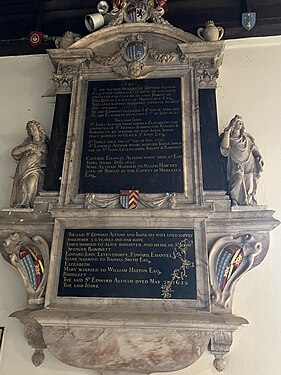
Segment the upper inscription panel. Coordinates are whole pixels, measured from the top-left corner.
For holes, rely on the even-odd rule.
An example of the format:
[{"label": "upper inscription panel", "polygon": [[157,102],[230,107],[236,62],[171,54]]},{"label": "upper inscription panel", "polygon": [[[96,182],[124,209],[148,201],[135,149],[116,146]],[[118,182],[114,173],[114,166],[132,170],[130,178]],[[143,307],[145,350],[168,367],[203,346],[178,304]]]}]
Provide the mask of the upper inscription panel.
[{"label": "upper inscription panel", "polygon": [[79,193],[118,193],[122,189],[138,189],[142,193],[183,192],[183,168],[181,78],[162,78],[160,79],[126,80],[122,81],[89,81],[88,86],[86,115],[80,176]]}]

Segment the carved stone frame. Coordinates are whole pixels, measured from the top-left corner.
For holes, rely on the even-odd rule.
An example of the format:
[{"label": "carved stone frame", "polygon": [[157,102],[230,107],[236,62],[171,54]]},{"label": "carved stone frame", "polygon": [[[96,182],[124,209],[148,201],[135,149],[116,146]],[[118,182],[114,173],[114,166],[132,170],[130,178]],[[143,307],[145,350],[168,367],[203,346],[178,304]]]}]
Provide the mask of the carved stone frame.
[{"label": "carved stone frame", "polygon": [[[183,204],[198,204],[202,203],[203,195],[200,146],[199,131],[199,119],[196,111],[194,111],[194,103],[198,102],[196,86],[197,84],[193,70],[184,65],[178,65],[175,70],[165,66],[158,67],[157,70],[149,75],[148,79],[159,78],[181,78],[182,118],[183,160],[183,177],[184,191],[177,195]],[[111,80],[117,80],[116,74],[112,71],[98,72],[90,71],[81,71],[76,77],[73,82],[72,91],[72,99],[66,147],[66,151],[59,201],[63,205],[84,203],[85,199],[85,194],[78,194],[80,164],[81,164],[86,107],[88,81],[99,81],[102,73],[102,81]],[[100,198],[104,197],[108,198],[114,196],[114,194],[97,194]],[[146,195],[153,199],[153,194],[145,194]]]}]

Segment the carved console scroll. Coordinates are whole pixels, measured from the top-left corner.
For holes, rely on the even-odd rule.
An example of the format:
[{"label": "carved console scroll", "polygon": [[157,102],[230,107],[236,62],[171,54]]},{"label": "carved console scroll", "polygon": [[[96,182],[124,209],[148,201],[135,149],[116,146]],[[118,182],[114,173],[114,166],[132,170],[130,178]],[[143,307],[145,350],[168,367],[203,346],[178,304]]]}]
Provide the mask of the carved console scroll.
[{"label": "carved console scroll", "polygon": [[49,268],[49,248],[48,244],[43,237],[39,236],[30,237],[26,234],[22,232],[16,232],[11,234],[4,240],[0,249],[4,259],[16,268],[19,272],[23,280],[27,295],[28,307],[34,309],[40,308],[44,302],[44,296],[47,280]]},{"label": "carved console scroll", "polygon": [[252,268],[256,256],[260,254],[263,248],[262,243],[256,239],[252,234],[245,234],[244,235],[232,236],[225,236],[216,241],[212,248],[209,256],[210,274],[211,284],[213,296],[213,303],[217,306],[224,308],[229,307],[233,292],[233,290],[238,280],[248,271]]}]

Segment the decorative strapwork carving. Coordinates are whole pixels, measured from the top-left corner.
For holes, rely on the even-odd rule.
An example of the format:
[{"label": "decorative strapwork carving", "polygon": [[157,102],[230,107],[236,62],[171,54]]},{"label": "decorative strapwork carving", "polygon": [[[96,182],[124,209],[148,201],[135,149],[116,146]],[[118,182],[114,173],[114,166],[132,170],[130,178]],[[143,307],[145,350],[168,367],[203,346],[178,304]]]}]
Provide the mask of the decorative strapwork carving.
[{"label": "decorative strapwork carving", "polygon": [[226,236],[219,239],[212,247],[209,257],[209,262],[211,283],[212,291],[213,303],[222,308],[229,307],[234,287],[238,280],[248,271],[253,267],[255,257],[261,253],[263,247],[261,242],[255,239],[253,235],[249,234],[235,236]]},{"label": "decorative strapwork carving", "polygon": [[32,208],[36,197],[39,191],[42,190],[44,175],[44,169],[46,168],[46,164],[48,149],[48,143],[49,141],[44,128],[39,122],[32,120],[26,124],[27,137],[23,142],[23,143],[15,147],[11,152],[12,156],[18,163],[15,173],[10,203],[11,207],[28,208]]},{"label": "decorative strapwork carving", "polygon": [[226,365],[224,358],[224,357],[230,350],[230,348],[232,344],[232,332],[230,331],[214,331],[210,342],[210,350],[211,352],[215,357],[214,363],[213,361],[214,366],[218,372],[222,372],[225,369]]},{"label": "decorative strapwork carving", "polygon": [[236,115],[225,129],[223,135],[221,135],[221,142],[220,147],[222,155],[227,158],[227,162],[226,171],[228,183],[228,190],[231,200],[232,206],[254,206],[258,204],[255,198],[258,182],[264,165],[263,158],[257,146],[253,137],[249,134],[245,132],[245,126],[241,116]]},{"label": "decorative strapwork carving", "polygon": [[4,259],[17,268],[22,277],[27,294],[28,308],[40,308],[44,301],[44,296],[49,268],[49,247],[45,239],[40,236],[29,237],[28,235],[22,232],[16,232],[9,235],[3,242],[0,248]]}]

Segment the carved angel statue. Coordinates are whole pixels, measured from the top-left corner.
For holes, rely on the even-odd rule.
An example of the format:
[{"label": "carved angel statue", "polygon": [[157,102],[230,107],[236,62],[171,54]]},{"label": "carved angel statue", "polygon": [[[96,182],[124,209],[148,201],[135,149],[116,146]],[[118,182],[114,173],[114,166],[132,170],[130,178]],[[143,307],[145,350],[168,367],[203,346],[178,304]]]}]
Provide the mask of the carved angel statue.
[{"label": "carved angel statue", "polygon": [[245,127],[241,117],[242,116],[236,115],[230,122],[228,126],[224,130],[220,146],[222,155],[227,158],[227,176],[229,193],[232,205],[239,205],[243,206],[248,205],[256,205],[257,203],[255,197],[258,180],[263,169],[263,159],[253,137],[245,132]]},{"label": "carved angel statue", "polygon": [[48,149],[48,139],[44,127],[38,122],[33,120],[26,123],[27,137],[23,142],[23,143],[13,149],[11,153],[12,156],[18,163],[15,173],[10,203],[11,207],[15,207],[32,208],[34,203],[35,198],[43,184],[44,170],[46,166],[46,161]]}]

